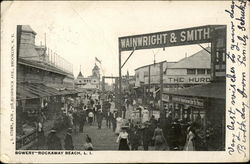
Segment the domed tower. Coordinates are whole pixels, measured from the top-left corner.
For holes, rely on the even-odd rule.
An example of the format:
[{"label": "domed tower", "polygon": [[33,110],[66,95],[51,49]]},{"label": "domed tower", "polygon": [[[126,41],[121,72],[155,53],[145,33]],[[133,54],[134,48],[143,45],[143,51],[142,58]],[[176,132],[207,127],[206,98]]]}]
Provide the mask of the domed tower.
[{"label": "domed tower", "polygon": [[94,68],[92,70],[92,76],[95,77],[97,77],[100,81],[100,71],[99,67],[95,64]]}]

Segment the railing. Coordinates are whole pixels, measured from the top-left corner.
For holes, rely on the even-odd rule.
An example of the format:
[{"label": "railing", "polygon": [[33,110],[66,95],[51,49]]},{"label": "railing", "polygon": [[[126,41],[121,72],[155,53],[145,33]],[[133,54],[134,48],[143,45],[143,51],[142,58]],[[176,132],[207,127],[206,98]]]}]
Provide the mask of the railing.
[{"label": "railing", "polygon": [[23,136],[16,141],[16,148],[17,150],[21,148],[23,149],[24,148],[25,150],[25,146],[26,148],[29,144],[37,139],[37,132],[38,131],[34,130],[32,132]]}]

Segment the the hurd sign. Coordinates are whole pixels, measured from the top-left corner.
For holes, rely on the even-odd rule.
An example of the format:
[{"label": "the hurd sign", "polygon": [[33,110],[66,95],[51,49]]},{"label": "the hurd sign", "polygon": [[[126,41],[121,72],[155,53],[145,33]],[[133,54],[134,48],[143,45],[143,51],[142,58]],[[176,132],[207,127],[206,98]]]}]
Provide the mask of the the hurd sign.
[{"label": "the hurd sign", "polygon": [[170,84],[172,83],[177,84],[175,83],[179,84],[177,83],[185,84],[189,84],[204,83],[209,83],[211,80],[210,76],[205,76],[206,75],[202,76],[178,76],[180,77],[176,76],[168,76],[164,77],[163,82],[166,83],[170,83]]},{"label": "the hurd sign", "polygon": [[127,51],[135,49],[138,50],[138,49],[142,49],[157,48],[174,46],[191,44],[204,43],[211,42],[211,35],[212,27],[214,26],[202,26],[198,27],[169,31],[161,32],[145,34],[141,35],[137,35],[121,37],[119,39],[119,47],[120,51]]},{"label": "the hurd sign", "polygon": [[[211,82],[211,77],[208,75],[192,76],[173,76],[169,75],[167,76],[163,76],[163,83],[166,84],[202,84]],[[152,78],[152,76],[150,80],[151,84],[159,84],[160,82],[159,76],[158,78]],[[148,77],[146,78],[144,78],[144,83],[142,84],[148,84]],[[135,79],[138,80],[140,79]]]}]

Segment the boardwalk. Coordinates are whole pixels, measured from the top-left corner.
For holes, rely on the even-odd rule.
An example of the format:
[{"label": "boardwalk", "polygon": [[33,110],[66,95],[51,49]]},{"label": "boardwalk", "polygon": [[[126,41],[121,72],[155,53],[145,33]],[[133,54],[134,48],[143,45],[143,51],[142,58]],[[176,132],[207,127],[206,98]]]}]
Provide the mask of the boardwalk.
[{"label": "boardwalk", "polygon": [[[110,129],[106,127],[106,120],[104,119],[102,124],[102,128],[100,129],[98,129],[96,121],[92,126],[91,126],[87,124],[84,126],[83,133],[75,132],[72,133],[74,148],[76,150],[84,150],[84,145],[86,141],[86,135],[88,134],[90,138],[91,136],[93,147],[94,145],[94,150],[107,150],[118,150],[118,143],[116,143],[117,136],[112,130],[112,128],[110,128]],[[67,129],[64,129],[57,134],[61,140],[61,142],[64,149],[64,140],[66,133]],[[132,112],[133,107],[131,106],[130,105],[126,113],[126,118],[129,118]],[[34,146],[29,149],[31,149],[35,150],[40,149],[46,150],[48,148],[45,146],[37,147],[35,144]],[[139,150],[141,150],[144,148],[141,146],[140,145]],[[152,150],[153,148],[154,147],[149,147],[149,150]]]}]

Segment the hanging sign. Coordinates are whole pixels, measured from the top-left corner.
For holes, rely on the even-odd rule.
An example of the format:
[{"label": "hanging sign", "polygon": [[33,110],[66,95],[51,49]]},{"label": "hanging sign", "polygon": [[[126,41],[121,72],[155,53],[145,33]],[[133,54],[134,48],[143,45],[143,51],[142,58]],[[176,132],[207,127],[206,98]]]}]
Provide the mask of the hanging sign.
[{"label": "hanging sign", "polygon": [[160,32],[146,34],[129,36],[121,37],[119,39],[119,47],[120,51],[127,51],[132,50],[135,48],[136,50],[141,49],[158,48],[174,46],[191,44],[195,44],[206,43],[211,42],[211,35],[212,27],[214,26],[209,25],[207,26],[202,26],[190,28],[176,30]]}]

